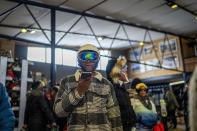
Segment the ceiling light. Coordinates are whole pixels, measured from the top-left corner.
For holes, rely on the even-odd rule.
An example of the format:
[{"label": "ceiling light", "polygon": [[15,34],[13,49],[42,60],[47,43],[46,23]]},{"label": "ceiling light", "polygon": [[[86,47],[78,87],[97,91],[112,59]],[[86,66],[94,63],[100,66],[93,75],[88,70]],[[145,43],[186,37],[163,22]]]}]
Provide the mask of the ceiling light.
[{"label": "ceiling light", "polygon": [[22,29],[21,30],[22,33],[26,33],[27,31],[28,30],[24,28]]},{"label": "ceiling light", "polygon": [[178,7],[178,5],[177,4],[173,4],[172,3],[171,8],[173,8],[173,9]]},{"label": "ceiling light", "polygon": [[170,7],[173,8],[173,9],[178,7],[179,6],[175,3],[170,1],[166,4]]},{"label": "ceiling light", "polygon": [[103,40],[103,37],[98,37],[96,38],[100,41]]},{"label": "ceiling light", "polygon": [[139,43],[141,47],[142,46],[144,45],[144,42],[141,42]]},{"label": "ceiling light", "polygon": [[34,34],[36,31],[35,30],[31,30],[30,33],[30,34]]}]

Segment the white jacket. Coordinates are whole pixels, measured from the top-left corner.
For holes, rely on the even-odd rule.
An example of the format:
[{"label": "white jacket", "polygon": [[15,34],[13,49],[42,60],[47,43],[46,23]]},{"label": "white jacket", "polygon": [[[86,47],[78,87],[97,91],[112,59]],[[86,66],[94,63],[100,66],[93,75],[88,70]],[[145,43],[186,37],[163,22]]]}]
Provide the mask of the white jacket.
[{"label": "white jacket", "polygon": [[195,71],[194,71],[190,82],[189,91],[189,121],[191,129],[190,131],[197,131],[197,123],[196,125],[197,117],[197,67],[196,65]]}]

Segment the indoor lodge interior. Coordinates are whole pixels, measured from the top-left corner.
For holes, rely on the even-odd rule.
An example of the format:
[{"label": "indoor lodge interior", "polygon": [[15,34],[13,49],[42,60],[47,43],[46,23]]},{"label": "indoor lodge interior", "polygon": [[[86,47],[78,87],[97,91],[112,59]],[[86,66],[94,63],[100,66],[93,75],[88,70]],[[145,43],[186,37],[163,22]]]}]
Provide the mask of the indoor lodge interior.
[{"label": "indoor lodge interior", "polygon": [[[106,69],[110,61],[122,57],[126,58],[127,71],[129,84],[137,77],[148,86],[147,94],[156,107],[158,117],[162,119],[157,121],[165,126],[165,131],[188,131],[186,126],[183,95],[187,87],[187,84],[191,79],[197,63],[197,0],[0,0],[0,81],[7,90],[9,100],[15,119],[14,131],[19,131],[24,130],[25,111],[27,104],[27,94],[32,91],[32,86],[34,82],[41,81],[45,83],[45,88],[43,87],[46,97],[50,97],[50,92],[53,87],[61,88],[61,82],[65,77],[75,73],[80,67],[78,57],[78,51],[84,44],[91,44],[97,47],[100,52],[100,59],[96,71],[101,73],[103,77],[107,77],[109,74]],[[177,126],[173,128],[174,124],[168,112],[167,116],[163,116],[161,107],[165,98],[165,89],[169,90],[173,93],[175,98],[179,105],[176,110],[175,114]],[[130,97],[139,94],[134,90],[137,88],[132,86],[127,90]],[[69,130],[69,125],[67,124],[64,131]],[[60,131],[57,124],[55,129]],[[136,131],[142,131],[136,128]],[[165,101],[165,105],[169,104]]]}]

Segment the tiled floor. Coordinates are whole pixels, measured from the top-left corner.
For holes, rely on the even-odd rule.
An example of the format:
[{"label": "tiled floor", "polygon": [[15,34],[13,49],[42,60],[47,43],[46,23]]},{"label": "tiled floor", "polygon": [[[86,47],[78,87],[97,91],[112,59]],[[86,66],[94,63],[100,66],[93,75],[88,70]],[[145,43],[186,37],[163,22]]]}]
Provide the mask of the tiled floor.
[{"label": "tiled floor", "polygon": [[167,131],[185,131],[185,125],[179,125],[178,124],[177,129],[172,129]]}]

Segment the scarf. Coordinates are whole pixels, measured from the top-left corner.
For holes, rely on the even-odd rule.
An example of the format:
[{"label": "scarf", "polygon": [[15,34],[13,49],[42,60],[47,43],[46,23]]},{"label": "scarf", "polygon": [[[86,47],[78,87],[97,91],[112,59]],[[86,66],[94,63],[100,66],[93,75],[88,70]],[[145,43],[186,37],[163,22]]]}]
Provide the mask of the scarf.
[{"label": "scarf", "polygon": [[138,95],[138,97],[137,97],[140,101],[147,109],[152,110],[152,105],[148,96],[142,97]]}]

